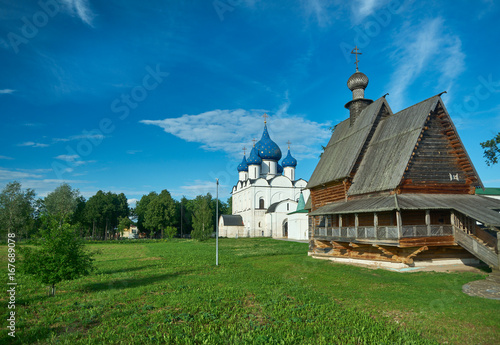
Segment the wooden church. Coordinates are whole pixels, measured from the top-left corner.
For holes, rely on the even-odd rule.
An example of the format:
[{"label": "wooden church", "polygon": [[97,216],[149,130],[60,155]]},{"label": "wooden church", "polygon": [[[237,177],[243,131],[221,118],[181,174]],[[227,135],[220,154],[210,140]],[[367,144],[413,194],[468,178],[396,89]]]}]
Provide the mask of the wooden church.
[{"label": "wooden church", "polygon": [[374,265],[400,267],[418,265],[457,263],[473,264],[482,261],[495,268],[499,267],[498,241],[500,228],[500,201],[475,194],[475,190],[483,186],[440,96],[434,96],[393,115],[385,96],[374,101],[364,98],[364,91],[368,84],[368,76],[358,71],[356,58],[356,71],[348,80],[347,84],[354,97],[346,105],[351,116],[336,126],[329,142],[307,185],[311,195],[308,203],[310,240],[309,255],[318,258],[328,258],[334,261],[366,263]]}]

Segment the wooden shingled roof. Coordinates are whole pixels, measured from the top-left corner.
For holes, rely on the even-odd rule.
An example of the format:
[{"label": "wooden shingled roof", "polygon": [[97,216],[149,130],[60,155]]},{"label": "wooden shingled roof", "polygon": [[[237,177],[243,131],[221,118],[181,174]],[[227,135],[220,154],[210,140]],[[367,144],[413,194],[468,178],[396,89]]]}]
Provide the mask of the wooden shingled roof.
[{"label": "wooden shingled roof", "polygon": [[323,184],[348,177],[351,173],[359,155],[367,139],[377,117],[384,106],[390,111],[390,109],[384,97],[381,97],[363,110],[354,124],[350,127],[350,120],[346,119],[337,125],[327,146],[306,187],[310,189]]},{"label": "wooden shingled roof", "polygon": [[467,154],[439,95],[436,95],[397,113],[393,115],[384,97],[380,98],[365,108],[358,117],[353,125],[349,126],[349,119],[342,122],[335,128],[330,141],[306,188],[312,188],[350,177],[353,181],[348,191],[349,196],[394,190],[400,185],[417,147],[419,139],[425,129],[431,114],[441,113],[451,125],[454,137],[463,151],[461,160],[463,164],[467,165],[468,172],[467,178],[473,180],[476,187],[483,187],[478,175],[473,166],[472,162]]}]

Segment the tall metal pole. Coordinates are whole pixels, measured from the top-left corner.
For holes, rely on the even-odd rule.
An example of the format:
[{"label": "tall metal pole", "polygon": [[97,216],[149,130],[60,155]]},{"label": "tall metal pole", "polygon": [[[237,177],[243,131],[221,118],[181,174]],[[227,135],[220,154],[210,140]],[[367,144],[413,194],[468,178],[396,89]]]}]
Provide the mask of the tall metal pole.
[{"label": "tall metal pole", "polygon": [[218,239],[219,235],[218,218],[218,191],[219,181],[217,177],[216,182],[216,266],[218,266]]}]

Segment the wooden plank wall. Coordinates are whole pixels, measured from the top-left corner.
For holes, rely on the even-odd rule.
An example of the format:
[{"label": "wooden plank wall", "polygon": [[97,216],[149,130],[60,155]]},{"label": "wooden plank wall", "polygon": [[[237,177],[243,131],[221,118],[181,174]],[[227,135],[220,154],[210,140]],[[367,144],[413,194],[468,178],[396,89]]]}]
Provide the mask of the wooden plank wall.
[{"label": "wooden plank wall", "polygon": [[345,185],[342,181],[338,181],[327,185],[324,187],[319,187],[311,189],[311,194],[310,194],[312,205],[312,211],[313,211],[320,207],[332,202],[341,200],[345,200],[346,192],[350,188],[350,183],[346,181]]},{"label": "wooden plank wall", "polygon": [[473,184],[477,181],[471,163],[467,157],[465,150],[453,126],[449,117],[441,106],[437,106],[436,112],[430,114],[419,138],[407,167],[398,192],[405,193],[429,193],[452,194],[473,194],[475,189]]}]

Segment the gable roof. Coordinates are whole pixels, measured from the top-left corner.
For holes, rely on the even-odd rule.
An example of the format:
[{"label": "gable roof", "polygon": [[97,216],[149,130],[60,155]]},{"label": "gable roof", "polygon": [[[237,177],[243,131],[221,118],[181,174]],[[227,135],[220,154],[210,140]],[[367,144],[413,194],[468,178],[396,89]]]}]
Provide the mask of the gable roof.
[{"label": "gable roof", "polygon": [[333,181],[345,178],[349,176],[357,160],[371,130],[377,116],[380,112],[383,104],[391,114],[390,108],[383,96],[364,109],[351,127],[349,118],[343,121],[337,125],[327,146],[307,185],[308,189]]},{"label": "gable roof", "polygon": [[434,96],[399,112],[382,120],[375,132],[373,137],[368,146],[366,153],[354,178],[348,194],[353,195],[393,189],[399,185],[409,160],[428,116],[431,111],[435,109],[440,99],[440,96]]},{"label": "gable roof", "polygon": [[[349,196],[396,189],[399,185],[404,175],[407,166],[418,142],[419,137],[423,130],[429,115],[440,105],[445,113],[447,113],[440,96],[436,95],[388,117],[381,120],[371,140],[358,170],[348,191]],[[467,154],[468,159],[480,186],[482,184]]]}]

